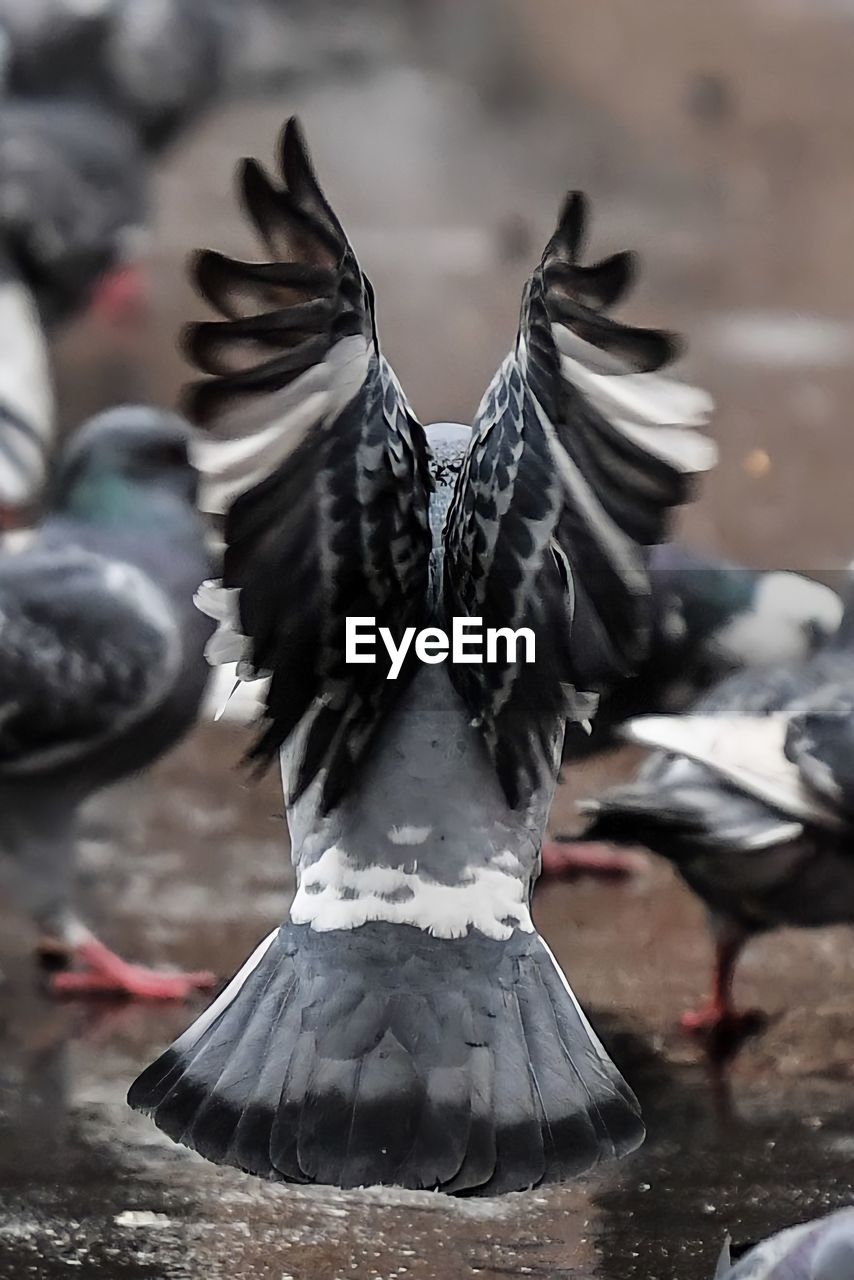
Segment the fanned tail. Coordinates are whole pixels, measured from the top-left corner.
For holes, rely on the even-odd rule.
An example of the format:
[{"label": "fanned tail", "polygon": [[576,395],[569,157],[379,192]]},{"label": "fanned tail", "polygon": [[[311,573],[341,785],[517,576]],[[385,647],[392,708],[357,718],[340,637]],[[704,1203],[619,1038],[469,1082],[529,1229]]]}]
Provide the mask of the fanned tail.
[{"label": "fanned tail", "polygon": [[375,923],[347,933],[316,933],[306,926],[285,925],[262,944],[219,999],[130,1089],[130,1105],[149,1114],[166,1134],[208,1158],[271,1179],[352,1187],[377,1183],[489,1195],[566,1179],[639,1146],[644,1133],[636,1100],[592,1031],[546,945],[536,934],[516,933],[506,943],[477,936],[440,940],[411,927]]}]

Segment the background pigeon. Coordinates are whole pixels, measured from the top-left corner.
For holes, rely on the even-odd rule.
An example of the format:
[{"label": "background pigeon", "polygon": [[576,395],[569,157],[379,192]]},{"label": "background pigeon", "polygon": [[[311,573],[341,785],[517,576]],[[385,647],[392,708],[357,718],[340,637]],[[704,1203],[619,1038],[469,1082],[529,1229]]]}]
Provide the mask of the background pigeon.
[{"label": "background pigeon", "polygon": [[235,13],[226,0],[86,0],[0,0],[0,27],[5,43],[5,83],[11,94],[50,99],[65,98],[84,103],[128,124],[138,142],[149,154],[159,152],[200,115],[221,89]]},{"label": "background pigeon", "polygon": [[146,213],[143,164],[132,133],[123,122],[83,103],[55,99],[37,102],[7,99],[0,114],[0,235],[28,287],[34,292],[43,321],[49,324],[67,317],[89,301],[97,278],[133,254]]},{"label": "background pigeon", "polygon": [[87,305],[100,279],[127,260],[144,213],[141,161],[127,128],[86,107],[66,102],[27,103],[6,101],[0,114],[0,324],[4,342],[0,365],[0,526],[19,520],[21,511],[42,490],[52,441],[53,419],[52,394],[44,331]]},{"label": "background pigeon", "polygon": [[[186,343],[196,365],[209,374],[189,395],[193,417],[211,427],[212,439],[198,453],[207,477],[206,502],[226,513],[224,578],[203,600],[221,624],[210,653],[249,676],[271,672],[264,728],[251,754],[258,762],[281,756],[297,885],[289,921],[269,934],[214,1005],[133,1085],[128,1098],[167,1133],[210,1158],[273,1179],[355,1185],[377,1183],[494,1193],[565,1178],[636,1147],[644,1134],[636,1101],[594,1034],[529,914],[529,899],[558,767],[565,719],[590,715],[589,689],[639,660],[648,634],[649,596],[641,548],[663,536],[669,509],[687,498],[690,474],[713,461],[710,443],[681,425],[706,421],[708,397],[653,373],[674,355],[668,335],[619,325],[604,314],[631,279],[627,254],[582,267],[585,200],[572,194],[524,296],[518,339],[478,409],[475,426],[420,426],[380,350],[371,288],[315,178],[294,121],[282,134],[280,187],[251,160],[242,169],[244,203],[266,247],[267,262],[242,264],[208,251],[196,260],[197,283],[223,319],[192,326]],[[387,679],[390,663],[346,664],[344,640],[347,616],[373,616],[397,645],[406,629],[480,616],[487,626],[528,624],[536,633],[537,661],[461,666],[406,660],[399,679]]]},{"label": "background pigeon", "polygon": [[805,659],[836,632],[844,609],[839,595],[829,587],[792,572],[752,570],[675,543],[665,543],[650,550],[650,578],[653,594],[653,633],[648,655],[636,673],[613,686],[602,699],[591,735],[574,735],[568,742],[569,755],[614,744],[614,729],[626,719],[643,714],[684,711],[701,694],[732,672]]},{"label": "background pigeon", "polygon": [[[731,672],[804,659],[835,632],[842,615],[842,600],[833,589],[796,573],[748,569],[674,543],[665,543],[650,549],[650,577],[653,599],[653,629],[648,654],[636,673],[613,684],[602,696],[590,733],[569,723],[564,745],[564,761],[587,758],[617,745],[619,726],[632,717],[659,712],[680,712]],[[560,836],[543,844],[543,874],[625,874],[635,869],[636,859],[602,845]]]},{"label": "background pigeon", "polygon": [[210,984],[210,975],[157,974],[124,963],[99,943],[79,921],[72,903],[76,822],[81,805],[95,791],[144,768],[179,739],[193,723],[207,677],[202,651],[211,628],[192,606],[192,596],[207,568],[203,524],[194,507],[196,478],[187,456],[189,428],[176,416],[147,408],[121,408],[99,416],[79,431],[64,451],[47,515],[27,549],[0,559],[0,871],[44,933],[46,950],[71,955],[80,970],[56,975],[55,988],[65,992],[114,991],[145,997],[182,996],[195,986]]},{"label": "background pigeon", "polygon": [[624,731],[630,740],[661,749],[643,765],[634,783],[617,787],[580,806],[593,817],[583,837],[644,846],[672,861],[683,878],[708,906],[718,949],[714,987],[709,1004],[683,1018],[686,1029],[737,1030],[746,1020],[732,1005],[731,980],[739,952],[751,934],[786,925],[814,926],[854,921],[854,856],[851,851],[854,808],[854,606],[848,602],[838,633],[807,661],[734,675],[697,703],[686,717],[648,717],[630,722]]},{"label": "background pigeon", "polygon": [[854,1280],[854,1208],[846,1208],[819,1219],[783,1231],[749,1250],[733,1266],[728,1243],[724,1250],[715,1273],[715,1280]]}]

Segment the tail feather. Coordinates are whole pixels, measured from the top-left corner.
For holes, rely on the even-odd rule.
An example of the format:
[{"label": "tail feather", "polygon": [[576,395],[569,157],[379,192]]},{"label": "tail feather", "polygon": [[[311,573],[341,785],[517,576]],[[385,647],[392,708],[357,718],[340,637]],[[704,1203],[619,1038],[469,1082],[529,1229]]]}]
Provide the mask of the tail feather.
[{"label": "tail feather", "polygon": [[448,1184],[462,1170],[471,1136],[472,1120],[471,1095],[472,1087],[471,1074],[467,1065],[437,1067],[429,1073],[426,1093],[416,1136],[400,1169],[400,1180],[405,1184],[420,1177],[430,1185],[440,1186]]},{"label": "tail feather", "polygon": [[[290,982],[283,984],[278,993],[278,998],[270,1013],[270,1021],[264,1041],[258,1044],[260,1068],[233,1133],[224,1161],[262,1177],[269,1178],[277,1176],[270,1154],[269,1131],[270,1108],[277,1099],[282,1087],[281,1062],[286,1060],[288,1047],[282,1036],[289,1026],[285,1014],[296,988],[296,979],[292,978]],[[295,1023],[296,1017],[292,1014],[291,1022]]]},{"label": "tail feather", "polygon": [[[521,993],[520,1002],[527,1043],[530,1047],[532,1072],[540,1106],[546,1120],[546,1135],[549,1159],[560,1167],[563,1177],[572,1177],[584,1170],[578,1166],[578,1154],[600,1144],[608,1156],[616,1155],[614,1143],[591,1103],[590,1093],[585,1089],[582,1075],[573,1069],[568,1080],[566,1066],[567,1060],[572,1061],[541,976],[537,974],[536,980],[539,990]],[[572,1109],[568,1111],[552,1106],[555,1099],[565,1099],[569,1090],[574,1096]]]},{"label": "tail feather", "polygon": [[[244,1024],[242,1032],[230,1052],[214,1087],[193,1115],[181,1138],[182,1143],[191,1147],[207,1158],[216,1161],[231,1148],[244,1107],[247,1078],[252,1080],[260,1054],[266,1047],[270,1029],[281,1004],[281,992],[277,984],[275,971],[271,972],[258,994],[258,1002],[250,1019]],[[293,994],[295,985],[292,981],[286,988],[287,994]]]},{"label": "tail feather", "polygon": [[218,1000],[130,1089],[130,1105],[151,1114],[164,1132],[210,1159],[277,1180],[330,1183],[346,1187],[377,1183],[493,1194],[566,1178],[636,1147],[644,1135],[636,1101],[591,1030],[547,948],[535,934],[516,933],[506,943],[483,938],[435,939],[411,926],[373,924],[345,933],[319,934],[304,926],[286,925],[262,947]]},{"label": "tail feather", "polygon": [[547,1166],[543,1138],[543,1115],[536,1096],[529,1064],[529,1050],[521,1019],[516,991],[504,989],[496,1019],[494,1051],[495,1084],[493,1102],[497,1152],[495,1169],[488,1186],[491,1193],[500,1193],[538,1185],[542,1180]]},{"label": "tail feather", "polygon": [[272,1170],[271,1177],[298,1182],[310,1181],[310,1175],[300,1167],[298,1155],[299,1121],[311,1074],[314,1055],[313,1035],[309,1032],[300,1032],[298,1024],[293,1030],[294,1049],[290,1049],[283,1034],[276,1039],[282,1044],[283,1055],[281,1062],[287,1065],[278,1100],[272,1102],[272,1111],[268,1105],[265,1111],[267,1122],[263,1145],[269,1153],[269,1162]]},{"label": "tail feather", "polygon": [[539,967],[539,976],[545,987],[565,1053],[569,1057],[583,1093],[578,1100],[579,1109],[585,1106],[595,1120],[600,1140],[604,1141],[606,1136],[616,1158],[622,1158],[638,1146],[638,1104],[635,1095],[614,1065],[583,1012],[572,990],[549,947],[543,942],[550,964]]},{"label": "tail feather", "polygon": [[446,1182],[437,1184],[449,1193],[472,1192],[486,1185],[496,1167],[497,1159],[496,1133],[493,1107],[494,1075],[492,1054],[488,1045],[477,1045],[472,1048],[468,1065],[469,1100],[470,1114],[467,1139],[464,1156],[457,1173]]}]

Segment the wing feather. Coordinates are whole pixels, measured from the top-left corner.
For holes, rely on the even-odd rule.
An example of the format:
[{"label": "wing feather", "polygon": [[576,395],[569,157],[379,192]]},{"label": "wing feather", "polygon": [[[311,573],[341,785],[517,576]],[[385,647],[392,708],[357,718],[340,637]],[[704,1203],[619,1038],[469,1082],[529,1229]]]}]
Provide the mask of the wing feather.
[{"label": "wing feather", "polygon": [[[274,181],[255,161],[245,161],[241,173],[244,208],[272,262],[241,263],[207,251],[196,258],[195,283],[221,318],[191,326],[184,341],[188,357],[207,376],[188,390],[189,415],[209,430],[195,457],[204,477],[204,505],[225,515],[224,602],[207,590],[201,606],[219,618],[221,632],[209,651],[221,661],[238,661],[242,677],[270,676],[265,719],[251,756],[263,763],[291,740],[289,798],[292,802],[320,777],[322,809],[340,801],[383,719],[404,688],[411,667],[396,681],[386,680],[388,666],[380,656],[375,666],[345,665],[345,621],[348,616],[372,616],[398,640],[406,627],[426,621],[431,540],[428,516],[430,482],[426,438],[379,347],[372,290],[338,220],[319,188],[297,122],[291,119],[283,131],[278,157],[281,181]],[[239,640],[222,638],[229,629]]]},{"label": "wing feather", "polygon": [[483,733],[510,803],[524,804],[552,766],[565,718],[584,720],[590,713],[591,698],[582,696],[632,672],[647,650],[651,621],[645,548],[666,536],[671,509],[688,500],[694,475],[714,464],[715,447],[694,429],[706,422],[711,406],[705,393],[672,381],[658,372],[675,358],[679,346],[672,334],[620,324],[605,313],[628,290],[634,275],[634,257],[621,253],[588,267],[578,261],[586,230],[586,201],[578,192],[567,196],[557,229],[525,290],[517,342],[484,396],[446,521],[443,589],[445,614],[481,618],[485,627],[531,627],[536,637],[536,663],[525,665],[509,658],[479,667],[453,665],[451,676]]}]

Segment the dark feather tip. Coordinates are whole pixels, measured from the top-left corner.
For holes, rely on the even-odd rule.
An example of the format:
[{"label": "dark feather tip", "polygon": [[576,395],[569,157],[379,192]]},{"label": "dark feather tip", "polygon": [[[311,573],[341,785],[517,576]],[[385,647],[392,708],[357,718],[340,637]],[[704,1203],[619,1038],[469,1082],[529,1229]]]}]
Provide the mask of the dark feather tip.
[{"label": "dark feather tip", "polygon": [[289,188],[296,193],[307,186],[318,192],[319,186],[302,125],[297,116],[291,116],[286,122],[281,131],[278,148],[278,159],[280,170]]},{"label": "dark feather tip", "polygon": [[560,247],[568,262],[576,262],[584,247],[589,216],[589,201],[582,191],[569,191],[565,198],[559,216],[557,229],[550,248],[556,251]]}]

